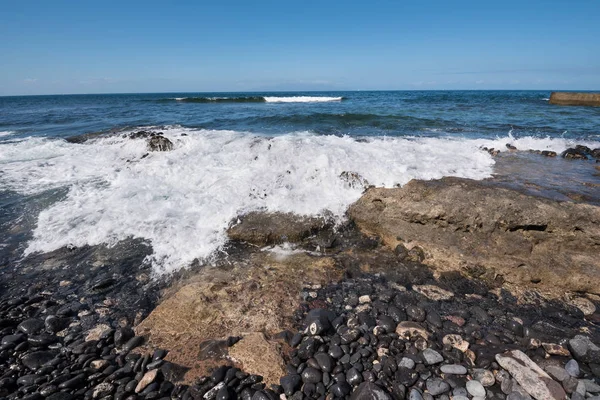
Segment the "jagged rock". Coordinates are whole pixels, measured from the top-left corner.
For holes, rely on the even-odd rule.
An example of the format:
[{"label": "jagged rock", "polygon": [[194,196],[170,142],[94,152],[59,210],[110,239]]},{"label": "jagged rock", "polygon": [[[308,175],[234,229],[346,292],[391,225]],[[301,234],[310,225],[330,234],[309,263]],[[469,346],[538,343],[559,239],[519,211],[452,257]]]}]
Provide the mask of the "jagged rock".
[{"label": "jagged rock", "polygon": [[357,172],[347,171],[343,171],[340,175],[340,179],[346,183],[349,187],[354,188],[366,189],[369,185],[369,182],[359,174]]},{"label": "jagged rock", "polygon": [[419,293],[432,300],[439,301],[450,300],[454,295],[454,293],[434,285],[414,285],[412,289]]},{"label": "jagged rock", "polygon": [[460,178],[445,178],[431,181],[412,181],[401,188],[371,188],[348,209],[348,214],[364,233],[381,238],[393,250],[400,241],[424,248],[426,256],[424,262],[442,271],[460,271],[483,270],[478,276],[493,283],[499,276],[510,283],[528,285],[534,280],[539,286],[561,295],[566,291],[600,293],[600,261],[597,256],[597,239],[600,235],[600,207],[586,204],[564,203],[526,195],[514,190],[496,187],[488,183]]},{"label": "jagged rock", "polygon": [[238,221],[228,229],[227,233],[232,240],[236,240],[243,241],[260,246],[279,244],[286,242],[295,243],[300,242],[307,237],[313,235],[319,231],[331,226],[333,222],[328,219],[321,217],[310,217],[300,216],[289,213],[273,213],[251,212],[238,218]]},{"label": "jagged rock", "polygon": [[173,149],[173,143],[167,138],[161,135],[157,135],[150,138],[147,142],[147,146],[149,151],[169,151]]},{"label": "jagged rock", "polygon": [[537,400],[562,400],[566,399],[566,393],[560,384],[554,380],[525,354],[519,350],[515,350],[502,354],[496,354],[496,360],[500,366],[507,370],[511,375],[523,388],[528,393]]}]

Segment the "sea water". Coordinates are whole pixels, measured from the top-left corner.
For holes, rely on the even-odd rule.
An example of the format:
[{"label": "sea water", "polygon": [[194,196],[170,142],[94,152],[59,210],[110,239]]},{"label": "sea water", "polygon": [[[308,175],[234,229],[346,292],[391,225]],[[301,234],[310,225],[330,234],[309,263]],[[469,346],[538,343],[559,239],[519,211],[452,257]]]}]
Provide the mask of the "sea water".
[{"label": "sea water", "polygon": [[[195,260],[209,259],[227,243],[226,228],[240,215],[255,210],[291,212],[303,215],[329,214],[341,222],[349,205],[360,197],[363,189],[339,178],[344,171],[357,173],[373,185],[387,187],[402,186],[412,179],[437,179],[448,175],[482,180],[494,176],[497,161],[481,147],[505,150],[507,142],[522,150],[549,150],[560,152],[577,143],[600,148],[600,108],[555,106],[548,104],[549,92],[529,91],[413,91],[407,92],[229,93],[193,93],[0,97],[0,261],[17,262],[22,257],[66,247],[105,244],[110,246],[129,238],[142,238],[153,248],[149,259],[156,273],[170,272],[188,266]],[[161,132],[175,144],[170,152],[148,152],[145,139],[130,139],[126,134],[141,130]],[[85,142],[76,144],[64,138],[92,133]],[[553,164],[553,171],[565,169]],[[519,170],[510,172],[518,179]]]}]

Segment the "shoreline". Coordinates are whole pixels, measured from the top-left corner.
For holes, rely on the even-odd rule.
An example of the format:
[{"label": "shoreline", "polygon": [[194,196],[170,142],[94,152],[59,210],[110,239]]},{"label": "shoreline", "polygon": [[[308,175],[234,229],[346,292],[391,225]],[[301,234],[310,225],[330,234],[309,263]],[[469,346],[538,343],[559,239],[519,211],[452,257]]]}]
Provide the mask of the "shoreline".
[{"label": "shoreline", "polygon": [[[66,249],[28,259],[30,276],[9,266],[4,267],[0,311],[3,330],[0,388],[8,398],[55,399],[86,398],[214,398],[274,399],[283,394],[292,399],[337,397],[358,399],[376,395],[386,398],[475,397],[481,393],[495,397],[527,398],[534,389],[557,398],[596,395],[600,360],[596,345],[600,343],[600,297],[593,294],[547,290],[537,282],[498,280],[497,272],[473,268],[445,270],[426,262],[433,249],[426,243],[411,243],[398,247],[382,238],[360,232],[353,222],[337,229],[320,220],[308,221],[285,215],[262,215],[239,224],[228,252],[211,266],[197,265],[161,281],[151,281],[149,267],[142,262],[149,249],[139,240],[121,244],[123,252],[97,247]],[[528,370],[514,371],[510,360],[521,356],[526,353]],[[507,190],[492,181],[473,183],[497,194]],[[65,323],[68,318],[70,327],[59,335],[49,320]],[[519,378],[533,373],[540,385],[531,388]],[[52,375],[47,363],[66,366],[64,372]],[[545,205],[551,201],[519,193],[523,197]],[[13,361],[22,366],[19,370],[5,368]],[[597,210],[596,205],[569,205]],[[318,334],[309,333],[315,323]],[[359,201],[367,199],[372,188]]]}]

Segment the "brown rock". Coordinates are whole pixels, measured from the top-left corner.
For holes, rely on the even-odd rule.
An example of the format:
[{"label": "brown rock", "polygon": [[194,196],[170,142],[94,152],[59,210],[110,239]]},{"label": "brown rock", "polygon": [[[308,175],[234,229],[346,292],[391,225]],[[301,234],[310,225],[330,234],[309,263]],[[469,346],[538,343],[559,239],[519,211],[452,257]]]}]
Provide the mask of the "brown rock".
[{"label": "brown rock", "polygon": [[279,379],[285,375],[285,364],[277,344],[267,341],[262,333],[257,332],[244,335],[242,340],[229,349],[229,355],[236,363],[240,364],[245,372],[263,376],[264,382],[268,385],[275,384],[279,384]]},{"label": "brown rock", "polygon": [[241,336],[246,332],[263,332],[269,335],[293,328],[293,313],[301,302],[300,294],[304,282],[323,284],[340,277],[340,271],[334,267],[334,261],[330,258],[311,257],[305,254],[293,254],[284,258],[265,252],[257,252],[226,268],[206,268],[180,286],[176,286],[140,325],[136,327],[137,335],[147,335],[150,347],[168,349],[169,353],[166,359],[176,364],[191,368],[185,375],[184,382],[192,382],[197,376],[209,374],[209,369],[223,363],[223,352],[215,352],[217,360],[199,359],[202,343],[205,347],[208,340],[223,339],[229,336]]},{"label": "brown rock", "polygon": [[600,293],[600,260],[597,255],[600,232],[600,206],[556,201],[525,195],[513,190],[493,186],[489,183],[459,178],[444,178],[431,181],[411,181],[402,188],[389,189],[379,188],[370,189],[349,208],[348,214],[365,234],[379,236],[392,250],[399,242],[398,237],[411,246],[421,246],[428,257],[423,261],[441,271],[460,270],[472,265],[490,272],[491,277],[501,275],[508,283],[528,285],[534,280],[542,288],[562,294],[566,291]]},{"label": "brown rock", "polygon": [[414,285],[413,290],[432,300],[439,301],[450,300],[455,294],[447,290],[441,288],[435,285]]},{"label": "brown rock", "polygon": [[406,338],[410,339],[418,337],[421,337],[428,340],[429,334],[423,326],[418,323],[410,321],[402,321],[397,325],[396,332],[401,338]]},{"label": "brown rock", "polygon": [[230,239],[242,241],[261,246],[284,243],[284,242],[297,243],[321,230],[331,226],[332,222],[325,218],[300,216],[289,213],[272,213],[252,212],[240,217],[238,222],[227,230]]},{"label": "brown rock", "polygon": [[558,105],[585,106],[600,106],[600,93],[586,93],[564,92],[552,92],[548,103]]},{"label": "brown rock", "polygon": [[159,370],[158,369],[154,369],[145,373],[141,380],[139,382],[135,389],[135,393],[140,393],[142,391],[155,380],[158,374]]},{"label": "brown rock", "polygon": [[563,356],[567,357],[571,357],[571,354],[567,348],[563,346],[557,344],[549,343],[542,343],[542,345],[544,349],[548,354],[553,355]]},{"label": "brown rock", "polygon": [[466,352],[469,347],[470,343],[462,338],[460,335],[456,334],[449,334],[444,336],[442,340],[444,345],[449,345],[461,351],[462,352]]}]

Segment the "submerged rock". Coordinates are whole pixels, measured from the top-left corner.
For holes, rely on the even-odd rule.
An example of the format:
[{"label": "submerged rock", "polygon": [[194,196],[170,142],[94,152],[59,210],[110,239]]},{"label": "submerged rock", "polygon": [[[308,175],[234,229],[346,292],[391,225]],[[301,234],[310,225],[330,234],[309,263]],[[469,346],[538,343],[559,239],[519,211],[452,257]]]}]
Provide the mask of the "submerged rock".
[{"label": "submerged rock", "polygon": [[157,135],[150,138],[147,142],[147,146],[149,151],[169,151],[173,149],[173,143],[167,138],[161,135]]}]

